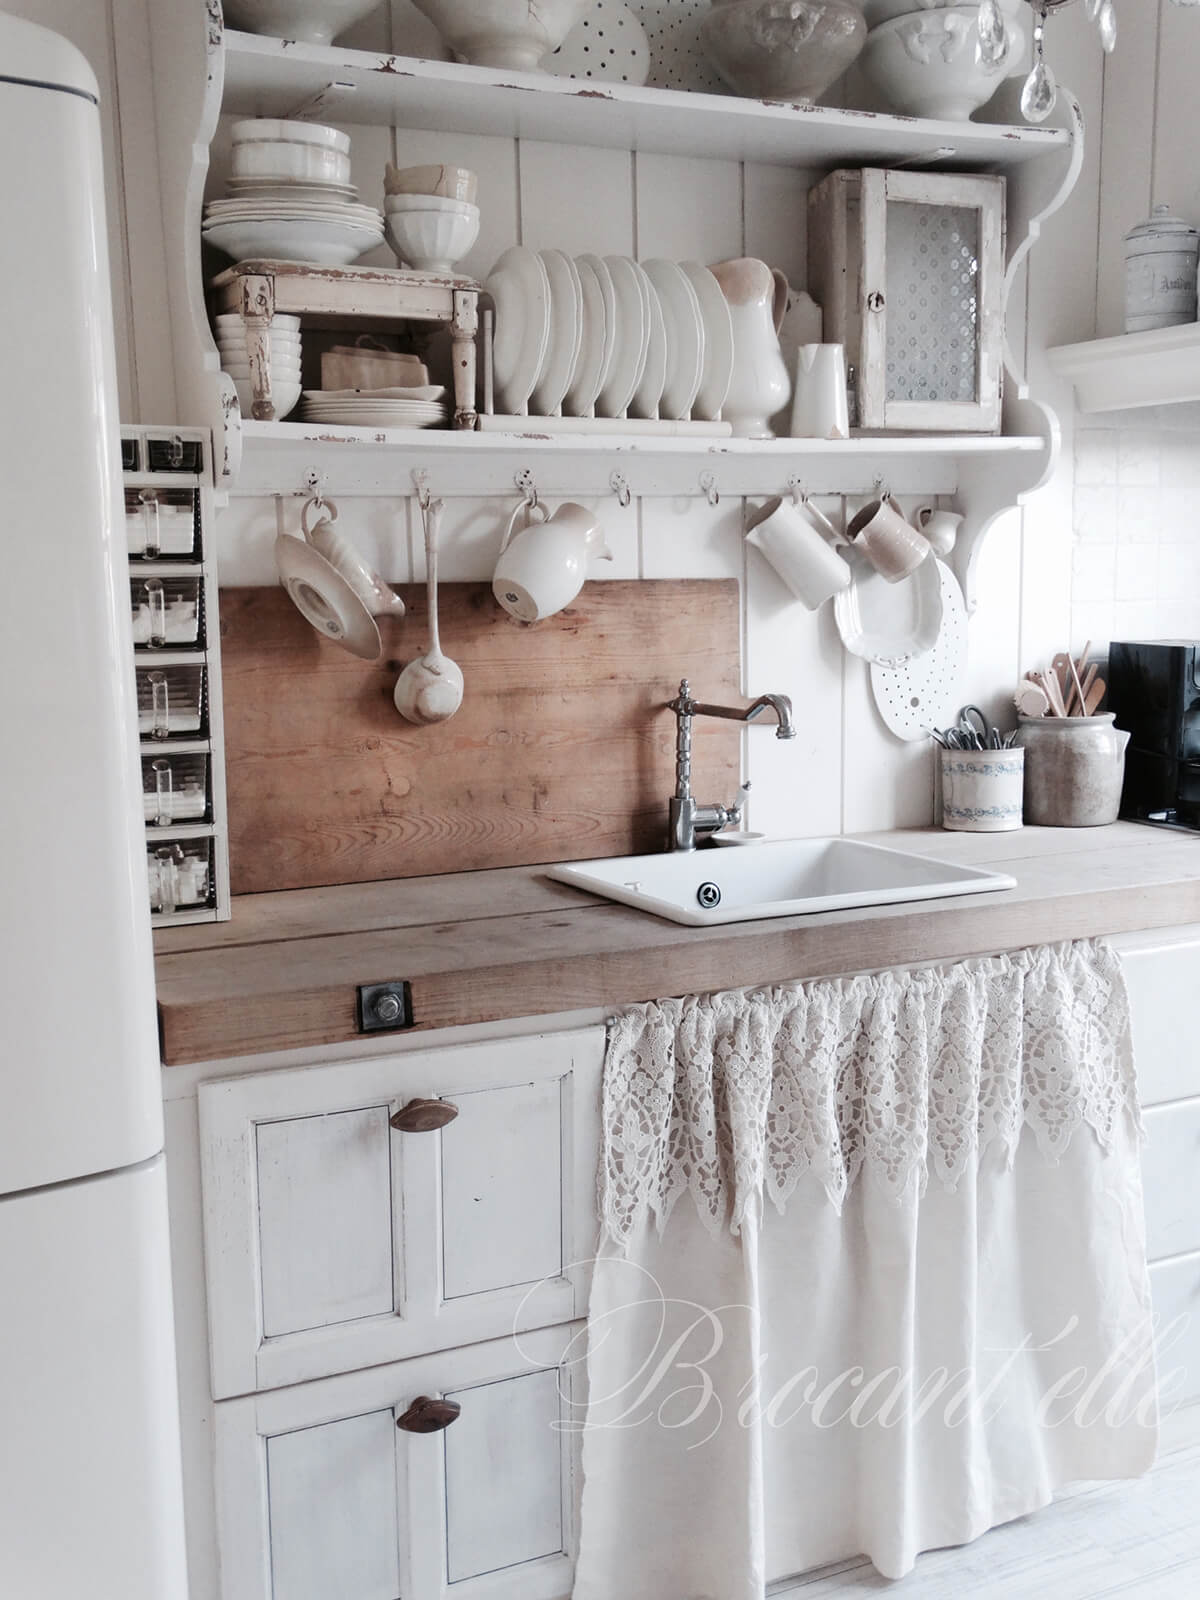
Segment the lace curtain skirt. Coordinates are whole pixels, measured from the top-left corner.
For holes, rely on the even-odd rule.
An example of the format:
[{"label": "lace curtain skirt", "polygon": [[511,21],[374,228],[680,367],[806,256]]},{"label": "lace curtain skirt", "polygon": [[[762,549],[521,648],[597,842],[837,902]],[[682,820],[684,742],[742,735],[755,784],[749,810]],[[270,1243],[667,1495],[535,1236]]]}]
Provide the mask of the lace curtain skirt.
[{"label": "lace curtain skirt", "polygon": [[605,1075],[600,1249],[591,1298],[581,1546],[574,1600],[761,1600],[766,1582],[864,1552],[887,1577],[902,1576],[922,1549],[958,1543],[1042,1505],[1068,1480],[1137,1475],[1152,1462],[1156,1439],[1152,1340],[1138,1160],[1140,1133],[1125,991],[1115,954],[1091,942],[929,970],[660,1003],[630,1010],[612,1025]]}]

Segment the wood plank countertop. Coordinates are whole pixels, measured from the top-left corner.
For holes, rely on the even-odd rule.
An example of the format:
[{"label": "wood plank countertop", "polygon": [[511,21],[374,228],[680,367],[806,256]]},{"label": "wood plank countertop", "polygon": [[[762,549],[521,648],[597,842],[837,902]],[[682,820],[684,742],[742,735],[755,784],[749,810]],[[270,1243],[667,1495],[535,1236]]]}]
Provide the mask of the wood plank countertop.
[{"label": "wood plank countertop", "polygon": [[1016,889],[988,894],[690,929],[547,879],[542,868],[527,867],[238,897],[231,922],[163,930],[155,935],[163,1059],[168,1065],[355,1040],[358,984],[409,980],[417,1031],[588,1008],[613,1008],[662,997],[853,973],[904,963],[951,960],[1065,940],[1200,922],[1200,836],[1120,822],[1102,829],[1034,829],[999,835],[959,834],[932,829],[865,835],[868,840],[963,864],[1004,870],[1017,879]]}]

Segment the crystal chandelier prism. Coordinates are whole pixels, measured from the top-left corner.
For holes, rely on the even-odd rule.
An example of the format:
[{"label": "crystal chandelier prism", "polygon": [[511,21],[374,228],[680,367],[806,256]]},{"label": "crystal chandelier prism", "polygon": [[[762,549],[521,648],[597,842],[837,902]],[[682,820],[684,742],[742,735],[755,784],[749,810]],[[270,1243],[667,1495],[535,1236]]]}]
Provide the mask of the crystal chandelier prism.
[{"label": "crystal chandelier prism", "polygon": [[[1021,97],[1021,111],[1028,122],[1042,123],[1053,111],[1057,98],[1057,83],[1053,70],[1045,59],[1045,30],[1049,17],[1075,0],[1025,0],[1035,14],[1033,34],[1033,65],[1024,85]],[[1009,47],[1009,37],[1005,18],[998,0],[979,0],[977,53],[981,62],[994,66],[1002,62]],[[1087,14],[1097,25],[1102,46],[1106,53],[1112,53],[1117,41],[1117,18],[1114,0],[1084,0]],[[1199,7],[1200,0],[1170,0],[1174,4],[1181,7]]]}]

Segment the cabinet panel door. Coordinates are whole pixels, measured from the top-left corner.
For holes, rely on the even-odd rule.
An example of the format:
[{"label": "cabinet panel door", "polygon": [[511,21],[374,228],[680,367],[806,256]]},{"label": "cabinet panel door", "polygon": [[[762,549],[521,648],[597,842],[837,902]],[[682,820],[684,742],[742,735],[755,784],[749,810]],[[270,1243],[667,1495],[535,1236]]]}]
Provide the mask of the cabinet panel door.
[{"label": "cabinet panel door", "polygon": [[390,1131],[386,1105],[361,1110],[259,1123],[256,1130],[255,1152],[264,1336],[268,1338],[372,1315],[388,1315],[394,1310]]},{"label": "cabinet panel door", "polygon": [[265,1440],[272,1600],[326,1600],[335,1595],[355,1596],[355,1600],[394,1600],[400,1592],[400,1543],[396,1472],[395,1415],[389,1408],[281,1433]]},{"label": "cabinet panel door", "polygon": [[[595,1172],[604,1030],[597,1028],[279,1071],[202,1084],[198,1090],[213,1394],[219,1398],[300,1382],[569,1320],[585,1311],[588,1261],[595,1245]],[[433,1131],[397,1131],[389,1119],[412,1099],[443,1100],[454,1108],[454,1120]]]},{"label": "cabinet panel door", "polygon": [[513,1284],[531,1283],[558,1275],[562,1269],[562,1172],[561,1149],[563,1080],[552,1079],[455,1095],[459,1116],[442,1137],[441,1188],[443,1231],[443,1295],[448,1301]]},{"label": "cabinet panel door", "polygon": [[1200,987],[1200,937],[1146,943],[1146,934],[1113,941],[1120,954],[1130,996],[1139,1091],[1145,1106],[1200,1095],[1200,1029],[1196,1025],[1195,999]]},{"label": "cabinet panel door", "polygon": [[1152,1261],[1200,1249],[1200,1099],[1179,1104],[1156,1106],[1144,1114],[1148,1142],[1143,1152],[1143,1183],[1145,1199],[1148,1258]]},{"label": "cabinet panel door", "polygon": [[1200,1252],[1152,1265],[1150,1271],[1152,1297],[1157,1326],[1157,1367],[1164,1412],[1200,1400]]},{"label": "cabinet panel door", "polygon": [[[570,1600],[576,1538],[584,1323],[463,1348],[218,1404],[216,1408],[216,1473],[222,1584],[219,1600],[471,1600]],[[396,1422],[418,1396],[453,1399],[462,1411],[443,1433],[418,1434],[399,1430]]]}]

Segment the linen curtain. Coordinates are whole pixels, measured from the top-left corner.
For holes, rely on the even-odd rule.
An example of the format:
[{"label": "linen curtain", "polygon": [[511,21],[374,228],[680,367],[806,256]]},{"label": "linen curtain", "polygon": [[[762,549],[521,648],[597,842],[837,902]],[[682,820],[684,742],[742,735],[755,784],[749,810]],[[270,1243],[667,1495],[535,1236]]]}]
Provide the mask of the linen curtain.
[{"label": "linen curtain", "polygon": [[632,1009],[612,1023],[605,1069],[600,1204],[602,1231],[590,1303],[581,1541],[574,1600],[761,1600],[767,1582],[863,1553],[889,1578],[908,1572],[920,1550],[970,1541],[989,1527],[1041,1507],[1069,1480],[1137,1476],[1151,1464],[1157,1439],[1152,1334],[1139,1168],[1140,1127],[1125,988],[1115,953],[1093,941],[930,969],[661,1002]]}]

